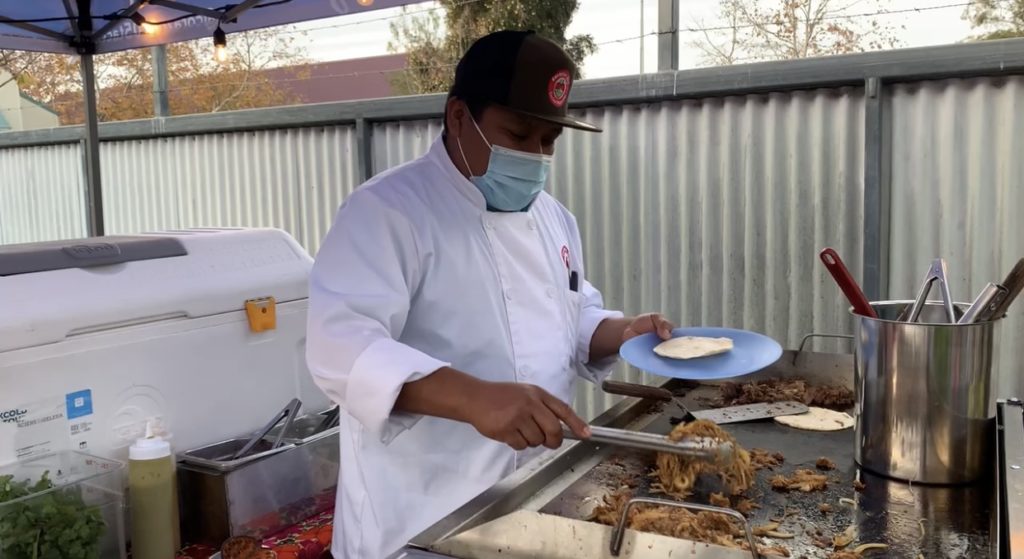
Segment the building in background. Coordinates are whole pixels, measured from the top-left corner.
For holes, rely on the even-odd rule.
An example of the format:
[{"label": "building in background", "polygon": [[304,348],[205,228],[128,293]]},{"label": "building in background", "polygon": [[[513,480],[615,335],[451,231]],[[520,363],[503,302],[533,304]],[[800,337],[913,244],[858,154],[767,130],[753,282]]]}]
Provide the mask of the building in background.
[{"label": "building in background", "polygon": [[5,71],[0,70],[0,95],[0,132],[52,128],[61,126],[57,113],[29,96],[21,92],[17,82]]},{"label": "building in background", "polygon": [[401,79],[401,74],[407,67],[407,57],[404,53],[366,58],[306,64],[269,69],[261,72],[279,88],[291,93],[290,97],[298,99],[300,104],[305,104],[391,97],[397,95],[393,87],[394,79]]}]

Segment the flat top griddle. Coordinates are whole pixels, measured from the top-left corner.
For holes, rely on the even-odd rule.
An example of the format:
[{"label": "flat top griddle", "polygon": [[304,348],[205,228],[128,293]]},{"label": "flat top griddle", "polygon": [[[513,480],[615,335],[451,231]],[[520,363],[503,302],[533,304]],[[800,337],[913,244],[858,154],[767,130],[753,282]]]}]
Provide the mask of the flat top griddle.
[{"label": "flat top griddle", "polygon": [[[817,528],[830,538],[855,523],[859,535],[848,550],[862,543],[885,543],[890,549],[870,554],[867,558],[982,558],[995,556],[996,489],[991,477],[969,486],[928,486],[891,480],[859,470],[854,461],[854,430],[826,433],[794,430],[764,419],[756,422],[722,425],[747,449],[756,448],[784,453],[785,463],[774,470],[762,470],[746,496],[762,506],[749,514],[751,527],[763,525],[793,510],[779,528],[798,536],[789,540],[760,539],[761,544],[786,546],[793,558],[827,558],[833,550],[816,547],[806,531]],[[646,475],[654,463],[654,455],[582,441],[528,465],[420,534],[405,549],[409,557],[439,556],[414,554],[438,543],[519,510],[538,511],[575,520],[585,520],[604,496],[617,490],[627,476],[641,480],[635,496],[648,496],[650,483]],[[683,415],[676,405],[630,399],[622,401],[596,420],[594,424],[664,434],[671,432],[673,416]],[[800,368],[791,368],[798,360],[784,358],[776,366],[745,381],[797,376],[815,384],[852,384],[852,357],[839,363],[825,353],[799,355]],[[813,469],[818,458],[825,457],[836,463],[827,491],[807,493],[772,491],[769,480],[776,474],[789,475],[798,468]],[[690,410],[706,409],[717,394],[717,387],[671,381],[663,387],[685,395],[681,399]],[[716,479],[702,479],[689,501],[707,505],[709,492],[720,490]],[[854,491],[853,479],[860,479],[866,486],[862,492]],[[821,513],[818,506],[825,501],[833,507],[830,514]],[[840,498],[854,499],[856,507],[840,504]]]},{"label": "flat top griddle", "polygon": [[[828,538],[845,530],[853,523],[857,526],[858,537],[848,550],[862,543],[883,543],[889,545],[889,550],[874,553],[876,557],[939,558],[992,557],[992,527],[994,486],[990,478],[969,486],[946,487],[917,485],[887,479],[859,469],[854,460],[854,431],[826,432],[801,431],[779,425],[770,419],[753,422],[723,425],[745,449],[756,448],[784,453],[786,463],[772,470],[761,470],[746,496],[762,507],[747,515],[752,528],[785,517],[778,530],[796,534],[796,538],[761,541],[786,547],[794,558],[827,558],[832,551],[814,545],[810,532],[820,531]],[[633,496],[671,498],[650,492],[650,478],[646,475],[654,461],[654,454],[616,449],[611,455],[541,508],[542,512],[585,521],[603,496],[617,490],[627,478],[639,480]],[[781,493],[771,489],[770,479],[777,474],[791,475],[797,468],[816,470],[815,463],[819,457],[825,457],[836,463],[836,470],[823,473],[829,476],[829,485],[826,491]],[[672,415],[679,415],[679,409],[669,403],[663,406],[657,418],[642,430],[665,434],[672,430]],[[701,477],[688,501],[708,505],[710,492],[723,491],[718,479]],[[715,392],[712,387],[703,387],[686,394],[683,402],[693,410]],[[854,489],[854,479],[860,479],[866,486],[860,493]],[[821,503],[831,504],[832,512],[825,514],[818,509]],[[856,507],[840,503],[841,498],[854,499]]]}]

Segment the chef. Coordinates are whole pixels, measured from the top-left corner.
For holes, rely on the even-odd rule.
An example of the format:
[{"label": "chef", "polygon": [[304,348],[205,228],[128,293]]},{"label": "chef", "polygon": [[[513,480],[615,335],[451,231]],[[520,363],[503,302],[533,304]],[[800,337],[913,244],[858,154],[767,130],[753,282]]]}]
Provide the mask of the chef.
[{"label": "chef", "polygon": [[568,116],[567,106],[575,69],[571,59],[554,43],[531,32],[500,31],[477,40],[460,60],[445,108],[444,131],[423,157],[374,177],[345,200],[317,256],[310,280],[307,361],[317,385],[340,406],[340,475],[332,554],[339,559],[381,559],[399,550],[408,540],[484,491],[547,448],[559,448],[563,423],[579,437],[589,437],[588,426],[570,407],[577,377],[599,383],[610,371],[623,341],[649,331],[669,339],[672,325],[658,313],[629,318],[604,308],[600,292],[587,280],[579,231],[574,216],[544,190],[556,142],[565,127],[594,132],[600,129]]}]

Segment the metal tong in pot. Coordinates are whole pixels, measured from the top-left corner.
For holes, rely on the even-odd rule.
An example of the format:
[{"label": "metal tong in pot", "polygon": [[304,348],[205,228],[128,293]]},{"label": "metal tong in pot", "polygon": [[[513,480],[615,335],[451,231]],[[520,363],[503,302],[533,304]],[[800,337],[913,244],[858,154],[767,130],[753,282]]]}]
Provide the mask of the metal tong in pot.
[{"label": "metal tong in pot", "polygon": [[914,304],[903,311],[897,320],[902,321],[914,322],[918,321],[927,301],[928,296],[934,283],[938,282],[943,304],[947,317],[947,321],[952,324],[957,322],[954,306],[947,279],[947,265],[944,259],[940,258],[934,260],[924,279],[917,298]]},{"label": "metal tong in pot", "polygon": [[283,418],[285,420],[285,424],[273,442],[271,449],[276,449],[282,445],[282,439],[289,430],[301,407],[301,402],[298,398],[294,398],[287,406],[277,413],[271,421],[251,438],[242,448],[231,457],[231,460],[236,460],[244,456],[252,450],[258,442],[264,438]]}]

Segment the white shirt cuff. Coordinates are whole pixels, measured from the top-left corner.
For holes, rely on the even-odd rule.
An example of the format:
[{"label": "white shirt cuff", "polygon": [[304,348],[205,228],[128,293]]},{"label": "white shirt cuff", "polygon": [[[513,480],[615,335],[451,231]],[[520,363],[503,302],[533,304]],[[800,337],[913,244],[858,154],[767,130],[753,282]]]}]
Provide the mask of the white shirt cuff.
[{"label": "white shirt cuff", "polygon": [[595,308],[587,308],[581,313],[578,330],[577,353],[577,372],[579,376],[598,384],[611,374],[613,367],[618,361],[617,353],[596,362],[590,363],[590,347],[593,336],[600,324],[607,319],[617,319],[625,317],[622,312]]},{"label": "white shirt cuff", "polygon": [[383,443],[387,444],[403,431],[411,428],[421,419],[419,415],[393,411],[394,405],[404,384],[424,378],[435,371],[450,364],[436,359],[424,353],[391,339],[381,339],[368,346],[354,362],[350,375],[345,400],[348,404],[348,412]]}]

